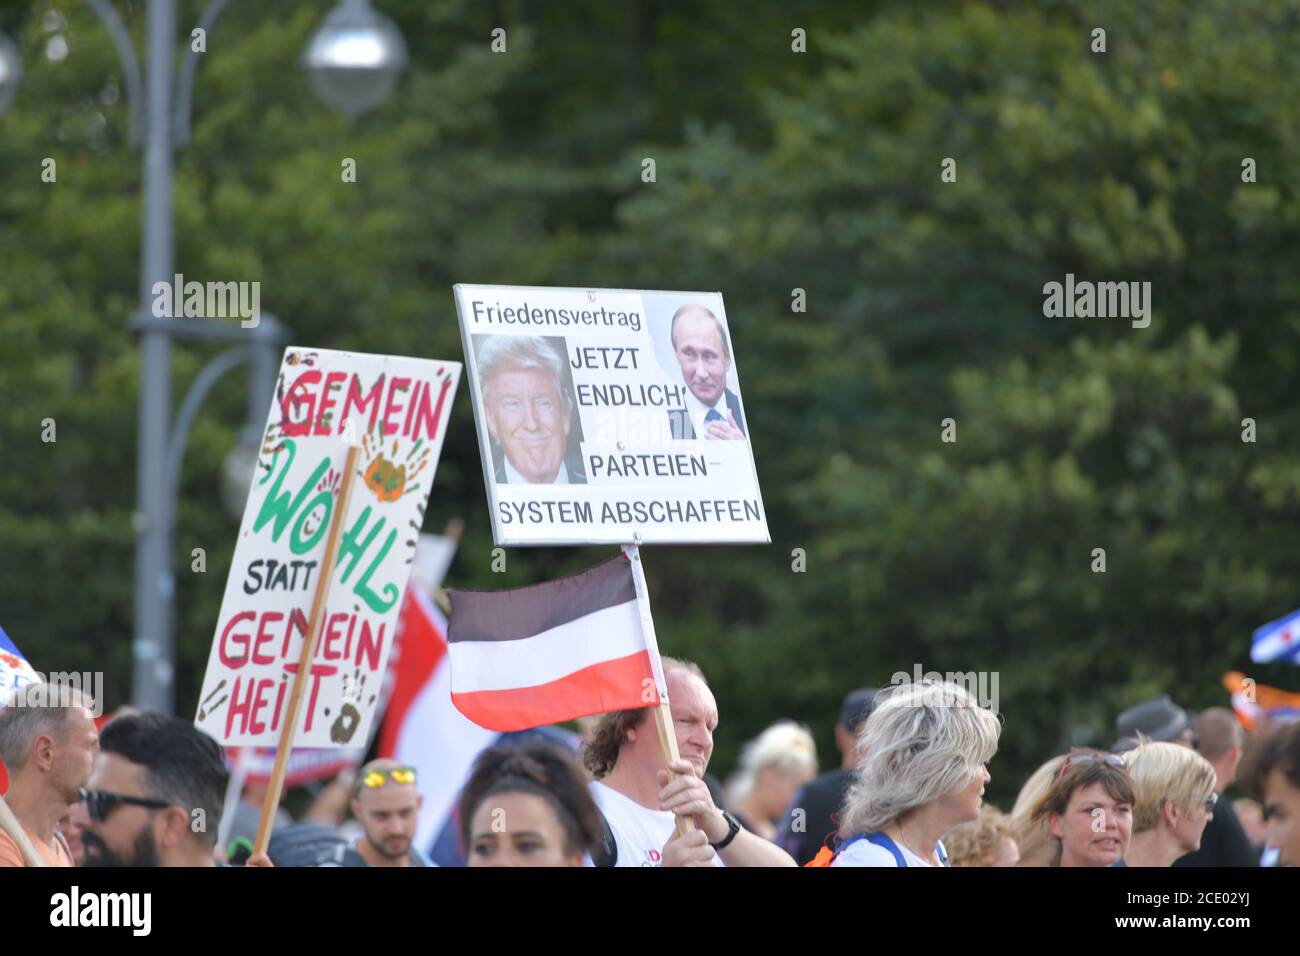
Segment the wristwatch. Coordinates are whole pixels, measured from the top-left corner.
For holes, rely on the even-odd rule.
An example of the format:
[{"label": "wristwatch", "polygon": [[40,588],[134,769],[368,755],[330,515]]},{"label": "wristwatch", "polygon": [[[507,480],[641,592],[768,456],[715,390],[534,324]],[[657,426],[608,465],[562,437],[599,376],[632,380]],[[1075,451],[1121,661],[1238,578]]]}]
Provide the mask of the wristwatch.
[{"label": "wristwatch", "polygon": [[718,810],[727,823],[729,829],[726,837],[717,843],[710,843],[710,846],[716,851],[721,851],[731,844],[731,843],[742,828],[737,818],[725,809]]}]

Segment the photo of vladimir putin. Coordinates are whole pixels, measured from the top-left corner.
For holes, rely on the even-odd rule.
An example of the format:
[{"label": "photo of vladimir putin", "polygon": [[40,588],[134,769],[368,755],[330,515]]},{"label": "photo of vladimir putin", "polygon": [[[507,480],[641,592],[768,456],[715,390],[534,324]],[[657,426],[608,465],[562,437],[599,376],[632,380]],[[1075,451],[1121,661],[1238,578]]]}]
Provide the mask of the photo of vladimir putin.
[{"label": "photo of vladimir putin", "polygon": [[574,430],[572,397],[566,385],[569,380],[562,338],[559,352],[545,337],[496,335],[477,338],[477,359],[484,417],[492,440],[496,482],[511,484],[574,484],[587,482],[577,450],[581,437],[579,430],[570,446],[570,432]]},{"label": "photo of vladimir putin", "polygon": [[668,414],[674,439],[743,440],[746,436],[744,420],[738,395],[725,386],[731,365],[731,354],[723,326],[713,312],[701,305],[689,304],[678,309],[673,316],[670,328],[672,347],[688,391],[685,409],[669,409]]}]

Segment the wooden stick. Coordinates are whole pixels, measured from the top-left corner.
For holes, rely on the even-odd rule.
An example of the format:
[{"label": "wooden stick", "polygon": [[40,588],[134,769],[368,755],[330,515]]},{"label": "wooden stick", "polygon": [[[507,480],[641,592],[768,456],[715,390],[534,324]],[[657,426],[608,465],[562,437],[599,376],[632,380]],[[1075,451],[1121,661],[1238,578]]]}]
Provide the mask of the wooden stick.
[{"label": "wooden stick", "polygon": [[344,468],[343,479],[325,550],[308,626],[304,639],[297,672],[294,676],[285,722],[282,727],[277,752],[262,811],[254,853],[266,852],[293,744],[303,692],[321,632],[326,601],[337,557],[339,539],[342,533],[353,487],[359,448],[353,444],[349,449]]},{"label": "wooden stick", "polygon": [[[680,776],[667,765],[681,758],[678,750],[669,702],[665,699],[654,709],[655,721],[661,748],[670,782]],[[694,829],[694,823],[690,817],[677,815],[675,833],[679,836]]]},{"label": "wooden stick", "polygon": [[[661,700],[660,704],[654,708],[654,716],[662,753],[670,782],[679,775],[671,769],[671,763],[680,759],[669,701],[667,696],[666,681],[663,676],[644,575],[640,560],[639,545],[623,545],[624,552],[632,565],[634,583],[644,636],[650,652]],[[693,821],[688,817],[678,815],[676,819],[676,835],[681,835],[694,829]]]}]

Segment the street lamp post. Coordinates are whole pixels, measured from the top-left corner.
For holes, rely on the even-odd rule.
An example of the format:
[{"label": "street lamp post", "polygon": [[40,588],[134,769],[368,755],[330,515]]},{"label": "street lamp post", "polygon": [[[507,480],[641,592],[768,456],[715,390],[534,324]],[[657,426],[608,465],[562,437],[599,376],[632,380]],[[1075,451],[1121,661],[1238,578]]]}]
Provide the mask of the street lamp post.
[{"label": "street lamp post", "polygon": [[[173,712],[174,660],[172,617],[174,582],[171,568],[175,508],[185,440],[190,425],[208,391],[228,370],[247,362],[252,366],[248,421],[240,435],[240,446],[258,441],[273,392],[277,353],[287,339],[281,326],[266,314],[253,329],[202,320],[153,317],[152,304],[155,283],[172,284],[174,270],[173,149],[188,141],[192,87],[198,53],[188,47],[175,94],[172,85],[176,31],[176,0],[147,0],[144,80],[127,29],[109,0],[85,0],[108,30],[124,70],[133,143],[141,144],[144,189],[139,311],[131,326],[141,337],[137,496],[133,663],[133,704],[143,709]],[[391,90],[396,72],[406,65],[406,46],[397,28],[364,0],[342,0],[314,35],[304,61],[324,99],[353,116],[378,104]],[[181,405],[174,431],[171,425],[171,347],[173,338],[239,343],[210,362],[196,378]],[[0,32],[0,115],[9,107],[23,74],[17,48]],[[206,31],[213,27],[230,0],[211,0],[198,23]]]},{"label": "street lamp post", "polygon": [[21,62],[16,46],[8,37],[0,32],[0,116],[4,113],[12,101],[21,82],[22,76]]}]

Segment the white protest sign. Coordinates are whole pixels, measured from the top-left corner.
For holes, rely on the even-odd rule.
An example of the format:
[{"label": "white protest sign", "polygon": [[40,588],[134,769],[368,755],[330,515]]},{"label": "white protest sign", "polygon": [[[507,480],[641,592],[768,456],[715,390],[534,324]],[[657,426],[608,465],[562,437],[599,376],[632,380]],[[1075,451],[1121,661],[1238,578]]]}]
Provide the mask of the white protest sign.
[{"label": "white protest sign", "polygon": [[767,543],[770,539],[758,481],[724,306],[720,294],[457,285],[455,290],[496,545],[500,546],[615,543]]},{"label": "white protest sign", "polygon": [[195,724],[224,745],[277,747],[310,616],[349,445],[359,445],[357,470],[324,609],[318,646],[306,683],[294,744],[301,747],[343,747],[366,742],[461,370],[459,363],[290,347],[286,352],[227,582]]}]

